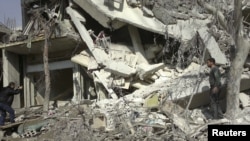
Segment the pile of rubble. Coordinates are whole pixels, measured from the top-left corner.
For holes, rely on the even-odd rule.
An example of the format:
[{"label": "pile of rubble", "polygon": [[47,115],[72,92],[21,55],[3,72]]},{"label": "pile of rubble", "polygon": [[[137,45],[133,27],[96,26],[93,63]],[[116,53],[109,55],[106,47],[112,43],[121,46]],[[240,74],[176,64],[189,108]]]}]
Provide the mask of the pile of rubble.
[{"label": "pile of rubble", "polygon": [[[43,117],[41,111],[42,111],[41,107],[36,107],[19,111],[17,113],[16,123],[9,126],[0,127],[2,128],[1,135],[2,140],[49,140],[96,140],[96,141],[103,140],[189,140],[189,138],[206,138],[206,129],[203,131],[197,131],[195,129],[207,123],[207,118],[202,114],[202,110],[193,110],[191,115],[186,119],[180,115],[184,110],[180,107],[170,102],[162,104],[161,109],[155,105],[155,109],[142,106],[136,102],[132,102],[121,100],[119,102],[115,101],[111,104],[109,100],[104,100],[101,102],[94,103],[90,101],[85,101],[77,105],[72,105],[68,103],[60,107],[55,107],[51,106],[50,115]],[[152,97],[147,104],[151,104],[158,100],[154,97]],[[219,122],[224,123],[229,122],[226,120],[222,120]]]},{"label": "pile of rubble", "polygon": [[[213,120],[207,107],[203,107],[187,111],[171,101],[167,101],[160,103],[159,97],[155,95],[151,95],[151,97],[146,99],[146,103],[142,103],[137,99],[130,101],[125,98],[118,100],[109,99],[96,102],[86,100],[76,105],[69,102],[51,103],[49,113],[45,116],[42,112],[42,107],[35,107],[27,109],[20,109],[17,113],[16,123],[9,125],[3,126],[0,131],[2,140],[37,140],[41,141],[64,140],[84,140],[88,141],[113,140],[181,140],[207,140],[207,125],[212,124],[227,124],[232,122],[226,119]],[[249,114],[250,108],[245,108],[245,109],[234,122],[242,124],[250,122]]]},{"label": "pile of rubble", "polygon": [[[230,64],[230,48],[232,44],[229,35],[214,24],[213,16],[206,13],[195,1],[189,0],[167,0],[163,1],[159,0],[85,0],[59,1],[43,1],[49,3],[49,9],[39,8],[36,0],[28,0],[24,3],[30,10],[31,18],[21,36],[29,41],[34,37],[41,36],[41,16],[47,20],[55,30],[53,37],[67,36],[83,43],[85,48],[72,56],[71,61],[82,66],[87,75],[93,80],[94,85],[88,87],[87,92],[96,99],[90,100],[84,100],[77,103],[74,99],[63,105],[56,103],[51,108],[48,115],[42,116],[41,108],[25,110],[19,113],[21,120],[10,127],[4,127],[5,131],[16,129],[11,136],[2,137],[7,140],[17,138],[28,138],[36,140],[152,140],[206,140],[207,124],[224,124],[230,122],[225,119],[211,121],[211,116],[208,111],[207,105],[209,101],[208,95],[209,91],[208,70],[204,62],[209,57],[214,57],[223,75],[222,83],[225,87],[227,71]],[[244,112],[248,111],[249,102],[244,100],[250,95],[241,94],[242,106],[246,107]],[[244,80],[250,78],[250,70],[246,69],[242,75]],[[250,117],[243,117],[238,119],[238,123],[248,122]],[[241,89],[242,91],[250,88],[248,86]]]}]

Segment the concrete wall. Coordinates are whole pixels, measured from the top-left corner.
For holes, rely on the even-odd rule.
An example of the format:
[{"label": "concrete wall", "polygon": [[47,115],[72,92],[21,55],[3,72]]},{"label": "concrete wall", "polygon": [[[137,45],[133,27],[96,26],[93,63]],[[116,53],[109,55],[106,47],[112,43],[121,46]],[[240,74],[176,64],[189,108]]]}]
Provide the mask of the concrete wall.
[{"label": "concrete wall", "polygon": [[[3,67],[3,85],[6,86],[10,83],[8,82],[15,82],[18,87],[20,84],[20,72],[19,67],[20,69],[19,62],[19,57],[18,55],[7,51],[3,49],[2,51]],[[20,108],[21,106],[21,104],[20,95],[15,95],[12,107],[15,108]]]}]

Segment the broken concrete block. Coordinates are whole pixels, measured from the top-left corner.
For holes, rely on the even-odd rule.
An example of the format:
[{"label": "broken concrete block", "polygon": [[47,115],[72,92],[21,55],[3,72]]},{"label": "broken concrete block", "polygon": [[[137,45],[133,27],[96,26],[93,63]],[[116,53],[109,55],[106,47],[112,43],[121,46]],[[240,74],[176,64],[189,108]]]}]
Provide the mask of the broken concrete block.
[{"label": "broken concrete block", "polygon": [[241,102],[243,107],[245,107],[250,106],[250,99],[249,95],[248,95],[244,93],[239,93],[239,99]]},{"label": "broken concrete block", "polygon": [[132,75],[136,73],[136,69],[130,67],[123,62],[119,61],[109,61],[107,64],[106,68],[105,69],[105,70],[114,74],[118,76],[126,77],[130,77]]},{"label": "broken concrete block", "polygon": [[174,101],[167,100],[163,102],[161,107],[161,111],[164,113],[169,113],[180,114],[184,112],[184,109],[182,107],[175,103],[172,102]]},{"label": "broken concrete block", "polygon": [[89,70],[93,70],[97,69],[99,65],[98,64],[95,59],[91,56],[89,60],[88,69]]},{"label": "broken concrete block", "polygon": [[148,83],[141,81],[142,82],[137,81],[136,82],[132,82],[131,86],[132,86],[139,89],[145,87],[149,85]]},{"label": "broken concrete block", "polygon": [[79,53],[81,54],[76,55],[71,58],[71,61],[84,67],[88,67],[90,62],[90,56],[85,55],[84,53]]},{"label": "broken concrete block", "polygon": [[172,77],[170,76],[174,75],[174,73],[170,71],[164,71],[163,69],[159,69],[161,70],[157,71],[161,77]]},{"label": "broken concrete block", "polygon": [[159,105],[159,98],[158,94],[155,94],[148,96],[145,101],[144,106],[144,107],[151,108],[157,108]]},{"label": "broken concrete block", "polygon": [[118,99],[118,97],[112,89],[108,87],[108,83],[104,80],[106,80],[105,76],[103,76],[101,72],[97,71],[94,71],[94,74],[97,78],[102,84],[105,88],[110,96],[114,99]]},{"label": "broken concrete block", "polygon": [[225,55],[220,49],[218,44],[212,35],[208,32],[208,28],[204,27],[200,29],[199,28],[198,32],[202,40],[204,45],[208,52],[209,52],[210,56],[214,58],[216,62],[216,64],[223,65],[224,65],[228,63],[227,59]]},{"label": "broken concrete block", "polygon": [[189,133],[190,131],[190,126],[187,122],[187,120],[181,117],[176,114],[173,114],[173,118],[171,119],[173,119],[173,123],[178,127],[185,133]]},{"label": "broken concrete block", "polygon": [[183,70],[183,73],[187,73],[192,72],[195,70],[200,70],[198,69],[202,66],[196,63],[194,63],[192,62],[187,68]]},{"label": "broken concrete block", "polygon": [[103,117],[94,117],[93,120],[93,124],[91,126],[92,129],[96,129],[105,128],[106,127],[106,123],[105,116],[101,116]]},{"label": "broken concrete block", "polygon": [[56,101],[57,107],[62,107],[67,105],[68,103],[69,105],[69,101],[62,101],[58,100]]},{"label": "broken concrete block", "polygon": [[35,98],[36,100],[37,105],[43,105],[44,103],[44,98],[38,93],[37,93]]},{"label": "broken concrete block", "polygon": [[142,63],[143,64],[139,64],[137,68],[137,73],[139,74],[139,78],[142,80],[144,80],[144,78],[151,74],[152,74],[160,69],[164,68],[164,63],[155,64],[151,65]]},{"label": "broken concrete block", "polygon": [[160,77],[157,75],[153,75],[149,77],[151,78],[150,79],[155,81],[156,80]]}]

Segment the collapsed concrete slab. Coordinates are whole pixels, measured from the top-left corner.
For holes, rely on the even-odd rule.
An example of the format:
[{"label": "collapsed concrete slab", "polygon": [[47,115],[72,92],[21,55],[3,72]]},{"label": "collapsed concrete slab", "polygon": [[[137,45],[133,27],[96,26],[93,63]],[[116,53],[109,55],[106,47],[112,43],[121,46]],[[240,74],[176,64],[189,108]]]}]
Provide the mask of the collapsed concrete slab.
[{"label": "collapsed concrete slab", "polygon": [[88,67],[89,65],[89,57],[81,54],[77,55],[76,55],[71,58],[71,61],[77,64],[79,64],[85,67]]},{"label": "collapsed concrete slab", "polygon": [[86,44],[89,49],[92,53],[98,64],[102,64],[106,62],[108,58],[108,56],[103,49],[96,47],[94,43],[87,30],[81,22],[84,17],[79,18],[80,14],[70,7],[67,7],[66,10],[67,12],[70,16],[74,24],[78,30],[82,39]]},{"label": "collapsed concrete slab", "polygon": [[111,62],[107,63],[107,65],[105,69],[106,70],[118,76],[120,76],[125,77],[125,78],[130,76],[136,73],[136,69],[130,67],[123,62],[119,61],[109,61]]},{"label": "collapsed concrete slab", "polygon": [[210,56],[214,58],[216,62],[216,64],[223,65],[227,64],[228,62],[226,57],[225,54],[223,54],[219,47],[218,43],[217,43],[212,35],[208,32],[208,28],[204,27],[200,29],[199,28],[198,32],[200,36],[203,41],[203,43],[208,52],[209,52]]},{"label": "collapsed concrete slab", "polygon": [[165,67],[164,63],[155,64],[151,65],[142,63],[143,64],[139,64],[137,68],[137,71],[141,80],[144,80],[144,78],[151,74],[151,75],[155,72]]},{"label": "collapsed concrete slab", "polygon": [[132,8],[128,6],[127,2],[124,0],[120,2],[116,1],[96,0],[84,0],[86,1],[78,0],[72,0],[102,25],[105,27],[109,28],[111,27],[117,29],[125,25],[124,23],[132,25],[152,32],[161,34],[165,34],[166,29],[166,25],[165,25],[155,18],[145,17],[143,11],[138,7]]}]

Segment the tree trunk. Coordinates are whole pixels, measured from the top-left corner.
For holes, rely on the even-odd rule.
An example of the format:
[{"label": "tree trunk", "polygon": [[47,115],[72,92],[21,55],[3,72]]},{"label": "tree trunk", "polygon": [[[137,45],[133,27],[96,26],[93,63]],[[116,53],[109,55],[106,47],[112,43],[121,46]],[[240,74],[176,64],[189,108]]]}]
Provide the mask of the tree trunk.
[{"label": "tree trunk", "polygon": [[43,54],[44,69],[45,79],[45,92],[44,101],[43,110],[44,112],[48,111],[49,107],[50,93],[51,88],[50,75],[48,60],[48,39],[49,35],[48,31],[49,33],[48,26],[47,28],[45,24],[44,28],[45,34],[45,40]]},{"label": "tree trunk", "polygon": [[239,100],[238,95],[240,91],[240,86],[241,76],[243,68],[243,66],[248,55],[249,49],[249,42],[241,36],[241,37],[238,38],[236,42],[236,46],[237,50],[236,55],[232,62],[230,69],[227,85],[227,101],[226,116],[229,118],[234,119],[236,116],[239,110]]},{"label": "tree trunk", "polygon": [[243,66],[248,55],[250,47],[248,39],[244,37],[243,33],[242,22],[242,1],[240,0],[234,0],[234,27],[232,34],[233,39],[234,38],[236,50],[235,55],[231,64],[228,80],[227,87],[227,102],[226,115],[228,118],[235,119],[237,114],[239,110],[239,99],[238,95],[240,91],[240,89],[241,75],[243,70]]},{"label": "tree trunk", "polygon": [[233,54],[232,62],[230,67],[230,71],[228,76],[227,87],[227,101],[226,116],[231,119],[235,118],[239,110],[239,100],[238,95],[240,91],[241,73],[242,75],[243,66],[247,57],[249,52],[250,46],[248,39],[248,38],[244,37],[242,21],[242,0],[234,0],[234,8],[233,27],[228,27],[228,25],[223,14],[219,10],[207,3],[206,3],[202,0],[197,0],[198,4],[205,8],[207,11],[216,16],[217,16],[220,24],[228,33],[230,33],[234,41],[236,50]]}]

